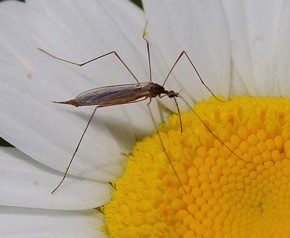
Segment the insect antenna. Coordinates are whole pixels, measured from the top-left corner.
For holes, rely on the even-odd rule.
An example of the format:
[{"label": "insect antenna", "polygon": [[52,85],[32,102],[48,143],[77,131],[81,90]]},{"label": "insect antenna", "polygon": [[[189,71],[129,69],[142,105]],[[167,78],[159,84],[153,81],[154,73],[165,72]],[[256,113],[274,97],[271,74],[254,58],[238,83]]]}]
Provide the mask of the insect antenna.
[{"label": "insect antenna", "polygon": [[180,126],[180,130],[182,134],[183,131],[183,127],[182,122],[181,115],[178,103],[175,96],[174,98],[173,96],[174,101],[176,105],[176,107],[178,114]]}]

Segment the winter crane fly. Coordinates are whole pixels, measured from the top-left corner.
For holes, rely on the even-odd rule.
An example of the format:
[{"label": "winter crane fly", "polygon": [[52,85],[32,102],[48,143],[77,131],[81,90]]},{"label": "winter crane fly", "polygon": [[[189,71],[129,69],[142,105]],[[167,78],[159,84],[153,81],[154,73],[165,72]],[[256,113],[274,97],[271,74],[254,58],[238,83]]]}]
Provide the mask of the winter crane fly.
[{"label": "winter crane fly", "polygon": [[[63,177],[57,186],[52,190],[51,195],[61,186],[65,179],[74,158],[79,148],[85,134],[90,124],[95,113],[98,108],[118,105],[135,103],[149,99],[147,106],[159,138],[161,145],[173,171],[181,186],[182,184],[178,175],[166,151],[154,119],[153,115],[149,106],[152,99],[158,96],[160,98],[167,96],[174,99],[179,117],[181,132],[182,130],[182,123],[179,108],[176,100],[176,96],[180,98],[190,107],[188,103],[176,92],[172,90],[166,90],[164,86],[170,75],[182,56],[186,57],[203,85],[217,100],[222,102],[224,102],[216,97],[216,96],[204,82],[186,51],[182,51],[168,73],[162,85],[152,82],[152,78],[150,54],[149,42],[146,38],[146,26],[142,36],[146,43],[149,69],[149,74],[150,82],[140,82],[121,58],[116,51],[112,51],[92,59],[83,63],[77,63],[64,59],[55,56],[40,48],[37,49],[56,59],[67,63],[76,65],[81,67],[91,62],[110,55],[115,55],[135,80],[137,83],[129,84],[115,85],[96,88],[84,92],[80,94],[74,99],[58,102],[54,101],[54,103],[69,104],[76,107],[83,106],[96,106],[83,132],[76,148],[71,158],[63,176]],[[216,137],[197,114],[195,113],[204,126],[222,143],[220,139]],[[185,192],[185,190],[182,186],[183,191]]]}]

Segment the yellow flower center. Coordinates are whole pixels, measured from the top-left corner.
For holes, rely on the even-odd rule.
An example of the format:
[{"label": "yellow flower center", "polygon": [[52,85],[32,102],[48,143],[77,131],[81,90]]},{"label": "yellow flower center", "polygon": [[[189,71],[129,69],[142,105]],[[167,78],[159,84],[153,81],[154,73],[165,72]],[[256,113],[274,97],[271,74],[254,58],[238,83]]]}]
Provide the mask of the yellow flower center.
[{"label": "yellow flower center", "polygon": [[[196,104],[194,110],[204,122],[205,126],[193,112],[182,113],[183,132],[181,134],[178,116],[174,115],[170,117],[168,125],[160,128],[160,134],[168,156],[164,152],[157,134],[138,142],[132,153],[128,158],[127,166],[123,177],[113,183],[114,189],[112,201],[102,208],[106,218],[104,230],[109,237],[124,237],[128,238],[145,237],[182,237],[186,238],[201,237],[288,237],[290,233],[290,187],[289,183],[290,167],[290,100],[286,98],[255,98],[247,96],[233,98],[223,103],[213,98]],[[178,178],[169,163],[170,159],[178,175]]]}]

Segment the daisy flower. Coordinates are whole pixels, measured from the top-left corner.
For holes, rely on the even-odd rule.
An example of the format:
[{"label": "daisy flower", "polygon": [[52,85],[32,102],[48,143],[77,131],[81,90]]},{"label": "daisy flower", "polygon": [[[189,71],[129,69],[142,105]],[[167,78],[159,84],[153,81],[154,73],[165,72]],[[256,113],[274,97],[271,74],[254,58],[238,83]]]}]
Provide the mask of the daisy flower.
[{"label": "daisy flower", "polygon": [[[9,1],[0,4],[1,54],[1,136],[17,148],[1,148],[1,199],[3,223],[0,233],[4,237],[10,235],[76,237],[237,237],[287,237],[289,233],[289,185],[290,163],[288,158],[290,132],[289,127],[289,108],[287,71],[290,67],[287,60],[289,3],[280,1],[252,2],[214,1],[168,1],[164,2],[144,1],[144,12],[127,1],[31,1],[23,3]],[[168,121],[168,125],[160,125],[159,134],[147,137],[155,128],[147,107],[146,102],[99,109],[85,137],[64,183],[52,196],[50,192],[59,182],[93,109],[89,108],[76,108],[50,103],[70,99],[88,89],[109,85],[136,83],[116,57],[110,56],[80,68],[51,58],[36,48],[41,48],[59,57],[81,63],[113,50],[119,54],[141,83],[149,79],[146,47],[142,35],[146,21],[151,52],[153,81],[161,84],[179,55],[184,49],[193,62],[207,85],[222,101],[216,100],[202,85],[186,57],[181,58],[165,85],[166,89],[180,92],[184,101],[179,101],[183,129],[182,133],[173,100],[164,98],[151,101],[150,109],[157,123]],[[187,104],[195,107],[193,112]],[[167,113],[173,115],[166,119]]]}]

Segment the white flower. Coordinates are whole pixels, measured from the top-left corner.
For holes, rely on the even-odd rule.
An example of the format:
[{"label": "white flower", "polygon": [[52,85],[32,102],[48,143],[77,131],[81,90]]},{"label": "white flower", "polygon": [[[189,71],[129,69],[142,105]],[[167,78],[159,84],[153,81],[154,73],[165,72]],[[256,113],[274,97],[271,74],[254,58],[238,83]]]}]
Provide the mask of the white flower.
[{"label": "white flower", "polygon": [[[257,96],[272,95],[288,96],[289,81],[287,77],[289,69],[289,32],[288,28],[289,8],[288,2],[273,1],[259,2],[245,1],[241,2],[223,1],[144,1],[145,13],[127,1],[59,1],[31,0],[24,3],[9,1],[0,4],[0,28],[1,36],[0,59],[1,65],[0,69],[1,81],[0,94],[2,99],[0,104],[1,136],[17,148],[1,148],[0,169],[0,178],[2,215],[8,218],[1,226],[0,234],[4,236],[19,234],[29,237],[53,234],[60,236],[91,237],[102,234],[97,230],[102,226],[102,215],[92,208],[102,205],[110,200],[111,187],[108,183],[121,176],[124,166],[124,154],[129,153],[137,139],[151,132],[154,128],[145,102],[141,103],[98,109],[92,124],[89,128],[70,170],[64,184],[51,196],[51,191],[59,182],[90,116],[94,108],[77,108],[54,104],[50,101],[61,101],[71,99],[85,90],[102,86],[135,82],[120,62],[112,55],[82,67],[67,64],[52,58],[37,49],[41,48],[59,57],[80,63],[114,50],[119,54],[140,81],[149,81],[147,54],[145,43],[142,36],[146,21],[148,22],[148,38],[151,48],[153,81],[161,84],[182,50],[186,51],[191,58],[205,82],[216,95],[221,94],[227,97],[246,93]],[[164,87],[168,89],[181,90],[183,97],[190,102],[209,96],[188,62],[183,57]],[[162,114],[155,99],[150,106],[156,122],[161,122]],[[174,110],[174,105],[170,99],[161,99],[160,102]],[[23,220],[27,223],[19,227]],[[183,110],[187,107],[180,105]]]}]

